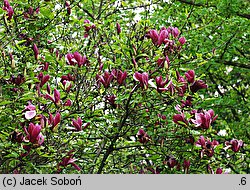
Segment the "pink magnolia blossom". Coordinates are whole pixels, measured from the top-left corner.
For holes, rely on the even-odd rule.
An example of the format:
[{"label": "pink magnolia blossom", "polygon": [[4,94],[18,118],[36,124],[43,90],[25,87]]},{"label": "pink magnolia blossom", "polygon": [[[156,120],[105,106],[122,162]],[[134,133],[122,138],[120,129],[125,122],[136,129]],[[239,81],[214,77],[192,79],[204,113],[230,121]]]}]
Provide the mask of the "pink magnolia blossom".
[{"label": "pink magnolia blossom", "polygon": [[205,85],[205,82],[201,80],[197,80],[190,86],[190,90],[195,93],[196,92],[201,89],[206,89],[208,87],[206,83]]},{"label": "pink magnolia blossom", "polygon": [[140,86],[144,89],[147,89],[148,87],[148,73],[144,72],[143,73],[135,72],[133,76],[134,80],[138,81],[140,82]]},{"label": "pink magnolia blossom", "polygon": [[58,124],[60,123],[61,117],[60,113],[58,111],[55,116],[54,118],[53,116],[50,112],[49,115],[48,124],[51,125],[51,129],[53,130],[57,128]]},{"label": "pink magnolia blossom", "polygon": [[187,80],[189,83],[193,83],[195,78],[195,71],[194,70],[190,70],[186,72],[185,75],[187,79]]},{"label": "pink magnolia blossom", "polygon": [[183,166],[185,174],[188,174],[189,166],[190,168],[190,160],[186,160],[186,158],[183,163]]},{"label": "pink magnolia blossom", "polygon": [[24,115],[27,120],[29,120],[35,117],[36,115],[36,107],[29,102],[28,104],[29,105],[24,107],[26,108],[22,111],[25,112],[25,115]]},{"label": "pink magnolia blossom", "polygon": [[12,9],[12,5],[11,7],[8,1],[9,0],[4,0],[4,4],[3,9],[4,10],[8,12],[7,16],[8,14],[8,20],[11,20],[13,16],[14,12],[13,7]]},{"label": "pink magnolia blossom", "polygon": [[218,116],[214,116],[214,111],[211,109],[207,111],[204,111],[195,113],[195,119],[191,119],[191,120],[195,125],[196,127],[204,129],[208,129],[211,125],[213,121],[214,122],[216,120]]},{"label": "pink magnolia blossom", "polygon": [[72,105],[72,101],[69,99],[65,101],[64,106],[71,106]]},{"label": "pink magnolia blossom", "polygon": [[139,137],[139,142],[143,144],[146,144],[150,139],[150,138],[146,132],[142,129],[139,129],[138,134],[137,132],[138,139]]},{"label": "pink magnolia blossom", "polygon": [[45,95],[44,98],[47,99],[51,100],[53,102],[57,105],[60,104],[60,99],[61,101],[60,97],[60,93],[55,87],[53,97],[48,94]]},{"label": "pink magnolia blossom", "polygon": [[243,148],[243,141],[242,140],[232,139],[234,140],[226,141],[225,144],[228,148],[231,148],[234,152],[238,152],[239,151],[242,146]]},{"label": "pink magnolia blossom", "polygon": [[116,26],[117,34],[119,35],[121,32],[121,28],[119,23],[117,21]]},{"label": "pink magnolia blossom", "polygon": [[111,73],[117,81],[119,85],[125,84],[124,83],[125,81],[127,76],[127,72],[126,71],[122,72],[121,70],[117,70],[113,69]]},{"label": "pink magnolia blossom", "polygon": [[205,153],[208,157],[212,157],[214,154],[214,149],[218,144],[219,146],[219,142],[215,140],[212,141],[212,143],[209,139],[205,139],[204,136],[200,136],[199,140],[196,142],[196,146],[200,147],[203,149],[200,152],[201,159],[204,155]]},{"label": "pink magnolia blossom", "polygon": [[97,83],[102,83],[105,88],[108,88],[110,84],[114,77],[114,76],[107,71],[105,71],[103,75],[98,75],[97,73],[96,77]]},{"label": "pink magnolia blossom", "polygon": [[68,53],[66,56],[66,59],[69,65],[74,65],[78,64],[79,68],[80,67],[83,65],[87,64],[87,60],[86,56],[82,56],[79,52],[75,52],[72,54]]},{"label": "pink magnolia blossom", "polygon": [[160,93],[164,91],[167,91],[168,89],[168,85],[166,88],[165,85],[169,82],[168,77],[168,75],[164,81],[162,78],[162,76],[159,76],[155,78],[156,83],[157,87],[157,91]]},{"label": "pink magnolia blossom", "polygon": [[68,152],[67,156],[63,157],[61,162],[59,163],[58,164],[58,172],[61,172],[62,169],[61,166],[64,167],[69,166],[67,165],[72,165],[76,170],[80,171],[82,169],[74,162],[78,160],[77,159],[73,159],[74,154],[72,152],[75,150],[72,150]]},{"label": "pink magnolia blossom", "polygon": [[38,60],[39,50],[36,44],[33,44],[33,48],[35,59]]},{"label": "pink magnolia blossom", "polygon": [[82,120],[79,116],[77,120],[72,119],[72,125],[76,128],[73,130],[77,131],[81,131],[89,126],[90,125],[89,121],[88,123],[84,123],[83,125]]},{"label": "pink magnolia blossom", "polygon": [[30,123],[28,129],[28,131],[25,127],[24,129],[26,134],[25,140],[30,142],[35,145],[39,145],[39,146],[44,142],[44,138],[41,132],[42,127],[40,127],[42,126],[37,124],[35,125],[32,123]]},{"label": "pink magnolia blossom", "polygon": [[178,41],[179,41],[181,45],[184,45],[186,42],[186,38],[184,37],[180,37]]},{"label": "pink magnolia blossom", "polygon": [[43,75],[42,71],[37,77],[40,81],[40,87],[44,87],[43,86],[50,78],[50,76],[48,75]]},{"label": "pink magnolia blossom", "polygon": [[188,125],[188,122],[185,118],[185,117],[184,113],[179,113],[181,114],[175,114],[173,117],[173,122],[177,124],[185,126]]}]

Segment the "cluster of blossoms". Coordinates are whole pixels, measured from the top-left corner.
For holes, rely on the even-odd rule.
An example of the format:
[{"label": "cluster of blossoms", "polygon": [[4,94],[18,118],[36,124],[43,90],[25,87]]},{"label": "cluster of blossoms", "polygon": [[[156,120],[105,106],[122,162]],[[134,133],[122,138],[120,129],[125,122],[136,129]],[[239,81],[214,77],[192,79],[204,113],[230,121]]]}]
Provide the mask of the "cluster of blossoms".
[{"label": "cluster of blossoms", "polygon": [[[174,43],[174,41],[169,39],[171,35],[174,39],[177,39],[179,37],[179,33],[180,33],[177,27],[168,27],[167,29],[164,27],[162,27],[158,33],[157,30],[151,29],[146,35],[146,37],[150,38],[152,40],[153,44],[159,46],[163,44],[168,45],[173,45]],[[181,37],[177,40],[179,41],[181,45],[185,44],[186,40],[185,37]]]},{"label": "cluster of blossoms", "polygon": [[11,7],[8,1],[9,0],[4,0],[4,4],[3,9],[4,10],[8,12],[7,16],[8,14],[8,20],[11,20],[13,16],[14,12],[13,7],[12,9],[12,5]]},{"label": "cluster of blossoms", "polygon": [[75,52],[72,54],[68,53],[66,56],[67,63],[70,65],[75,65],[77,64],[80,68],[83,64],[84,65],[88,64],[88,60],[87,60],[86,56],[82,56],[79,52]]},{"label": "cluster of blossoms", "polygon": [[110,74],[108,71],[105,71],[103,75],[101,75],[97,74],[96,77],[97,85],[99,88],[100,84],[103,84],[104,87],[107,88],[109,87],[111,82],[112,82],[114,78],[120,86],[121,85],[125,84],[125,81],[127,77],[127,73],[125,70],[124,72],[120,70],[114,69],[113,69]]}]

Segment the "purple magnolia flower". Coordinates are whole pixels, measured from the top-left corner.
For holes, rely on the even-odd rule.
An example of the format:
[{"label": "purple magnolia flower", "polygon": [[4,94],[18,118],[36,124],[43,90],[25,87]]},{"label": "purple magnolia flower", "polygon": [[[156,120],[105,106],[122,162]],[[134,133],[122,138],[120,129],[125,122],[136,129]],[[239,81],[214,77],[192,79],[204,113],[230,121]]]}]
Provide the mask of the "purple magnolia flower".
[{"label": "purple magnolia flower", "polygon": [[190,90],[195,93],[196,92],[201,89],[206,89],[208,87],[206,83],[205,85],[205,82],[201,80],[197,80],[190,86]]},{"label": "purple magnolia flower", "polygon": [[168,37],[168,31],[163,27],[159,32],[158,34],[157,30],[151,29],[146,36],[146,37],[151,38],[152,41],[154,45],[158,45],[159,46],[164,43],[165,43],[165,40],[168,39],[169,35]]},{"label": "purple magnolia flower", "polygon": [[117,34],[119,35],[121,32],[121,28],[119,23],[117,21],[116,26]]},{"label": "purple magnolia flower", "polygon": [[178,163],[178,162],[174,157],[170,157],[167,162],[168,167],[170,168],[174,168]]},{"label": "purple magnolia flower", "polygon": [[67,14],[70,15],[71,13],[71,9],[70,4],[67,0],[65,3],[65,5],[67,9]]},{"label": "purple magnolia flower", "polygon": [[25,82],[25,78],[22,74],[18,74],[18,76],[16,77],[12,75],[9,80],[10,80],[10,82],[14,84],[19,86],[20,85]]},{"label": "purple magnolia flower", "polygon": [[183,165],[185,174],[188,174],[188,172],[190,165],[190,160],[184,160]]},{"label": "purple magnolia flower", "polygon": [[119,85],[120,83],[120,85],[124,84],[125,81],[127,76],[127,72],[126,71],[122,72],[121,70],[117,70],[113,69],[111,73],[116,79]]},{"label": "purple magnolia flower", "polygon": [[[165,80],[162,79],[162,76],[159,76],[155,78],[156,83],[157,87],[157,91],[160,93],[164,91],[165,91],[169,90],[171,85],[172,85],[172,84],[171,80],[169,83],[168,76],[167,76]],[[165,87],[165,86],[168,82],[169,84]]]},{"label": "purple magnolia flower", "polygon": [[168,27],[167,32],[168,30],[168,33],[172,34],[173,37],[176,38],[179,36],[179,31],[177,27]]},{"label": "purple magnolia flower", "polygon": [[58,112],[57,112],[54,118],[53,116],[50,112],[49,115],[48,124],[51,125],[51,129],[52,131],[57,128],[58,124],[60,123],[61,117],[60,113]]},{"label": "purple magnolia flower", "polygon": [[210,127],[212,122],[213,122],[217,119],[218,115],[217,114],[214,118],[214,111],[211,109],[207,111],[197,112],[195,114],[195,119],[191,119],[191,120],[196,126],[196,127],[204,129],[208,129]]},{"label": "purple magnolia flower", "polygon": [[58,164],[58,172],[61,172],[62,168],[59,166],[67,167],[65,166],[72,165],[76,170],[80,171],[82,169],[74,162],[78,160],[77,159],[73,159],[74,154],[71,153],[75,150],[72,150],[68,152],[67,156],[63,157],[61,162],[59,163]]},{"label": "purple magnolia flower", "polygon": [[28,106],[25,106],[25,109],[22,111],[25,112],[25,115],[24,115],[27,120],[29,120],[35,117],[36,115],[36,107],[29,102],[28,101]]},{"label": "purple magnolia flower", "polygon": [[58,90],[55,88],[54,91],[54,95],[53,93],[54,97],[53,97],[48,94],[47,93],[44,97],[46,98],[44,99],[49,99],[57,105],[60,104],[60,99],[61,101],[60,96],[60,94]]},{"label": "purple magnolia flower", "polygon": [[33,44],[33,48],[35,59],[38,60],[39,50],[36,44]]},{"label": "purple magnolia flower", "polygon": [[133,76],[134,80],[139,81],[140,82],[140,86],[144,89],[147,89],[148,87],[148,74],[145,72],[141,73],[137,72],[135,72]]},{"label": "purple magnolia flower", "polygon": [[[77,120],[72,119],[72,125],[76,128],[73,130],[77,131],[81,131],[89,126],[91,124],[89,122],[84,124],[85,125],[83,125],[82,120],[79,116]],[[83,126],[83,128],[81,127]]]},{"label": "purple magnolia flower", "polygon": [[157,45],[158,43],[158,34],[157,30],[151,29],[153,30],[149,30],[149,32],[147,36],[150,38],[151,38],[152,41],[154,45]]},{"label": "purple magnolia flower", "polygon": [[65,101],[64,106],[71,106],[72,105],[72,101],[69,99]]},{"label": "purple magnolia flower", "polygon": [[8,12],[8,20],[11,20],[13,16],[14,12],[13,7],[12,9],[12,5],[11,7],[8,1],[9,0],[4,0],[4,4],[3,9],[4,10]]},{"label": "purple magnolia flower", "polygon": [[36,77],[40,80],[40,87],[41,87],[51,78],[49,77],[51,76],[47,75],[44,76],[42,72]]},{"label": "purple magnolia flower", "polygon": [[186,38],[184,37],[180,37],[178,41],[179,41],[181,45],[184,45],[186,42]]},{"label": "purple magnolia flower", "polygon": [[179,96],[184,96],[185,93],[188,87],[187,85],[187,81],[183,78],[185,77],[182,77],[178,71],[176,71],[177,81],[182,84],[181,86],[177,88],[179,93]]},{"label": "purple magnolia flower", "polygon": [[181,100],[181,104],[182,102],[181,106],[182,108],[185,107],[191,107],[192,105],[192,97],[190,96],[188,96],[185,101],[183,100]]},{"label": "purple magnolia flower", "polygon": [[[207,165],[207,169],[210,174],[214,174],[214,172],[210,165]],[[221,168],[217,168],[215,174],[223,174],[223,169]],[[228,172],[224,172],[224,174],[228,174]]]},{"label": "purple magnolia flower", "polygon": [[72,124],[75,128],[76,131],[82,131],[82,120],[79,116],[77,120],[72,119]]},{"label": "purple magnolia flower", "polygon": [[196,142],[196,146],[201,147],[202,149],[200,153],[201,157],[202,158],[205,153],[208,157],[212,157],[214,153],[214,149],[219,143],[218,141],[214,140],[212,142],[208,139],[205,139],[204,136],[200,136],[199,140]]},{"label": "purple magnolia flower", "polygon": [[116,102],[115,104],[116,96],[112,94],[113,95],[110,95],[106,96],[106,100],[108,100],[108,103],[114,108],[118,107],[117,106]]},{"label": "purple magnolia flower", "polygon": [[185,117],[184,113],[180,113],[182,114],[175,114],[173,117],[173,122],[180,125],[187,126],[188,124],[188,122],[185,118]]},{"label": "purple magnolia flower", "polygon": [[138,139],[139,137],[139,142],[143,144],[146,144],[150,139],[150,138],[146,132],[142,129],[139,129],[138,134],[137,132]]},{"label": "purple magnolia flower", "polygon": [[239,151],[242,146],[243,148],[243,141],[241,140],[234,139],[230,141],[231,142],[227,141],[225,143],[225,145],[229,148],[231,148],[234,152],[238,152]]},{"label": "purple magnolia flower", "polygon": [[167,55],[166,58],[159,58],[157,61],[158,66],[162,68],[165,67],[165,68],[169,68],[170,66],[170,61]]},{"label": "purple magnolia flower", "polygon": [[194,70],[190,70],[186,72],[185,75],[187,79],[187,80],[189,83],[193,83],[195,78],[195,71]]},{"label": "purple magnolia flower", "polygon": [[69,65],[74,65],[78,64],[79,67],[81,67],[81,66],[86,64],[87,63],[87,59],[86,56],[82,56],[79,52],[75,52],[72,54],[68,54],[66,55],[66,59]]},{"label": "purple magnolia flower", "polygon": [[32,123],[30,123],[28,129],[28,131],[24,126],[24,128],[26,135],[25,140],[29,142],[30,142],[35,145],[39,145],[39,146],[44,142],[44,138],[41,132],[42,127],[40,127],[42,126],[37,124],[35,125]]},{"label": "purple magnolia flower", "polygon": [[108,88],[110,84],[113,79],[114,76],[107,71],[105,71],[103,75],[98,75],[97,73],[96,78],[98,85],[100,82],[105,86],[103,87]]},{"label": "purple magnolia flower", "polygon": [[165,40],[166,39],[168,38],[168,33],[166,29],[163,29],[159,32],[157,45],[160,46]]}]

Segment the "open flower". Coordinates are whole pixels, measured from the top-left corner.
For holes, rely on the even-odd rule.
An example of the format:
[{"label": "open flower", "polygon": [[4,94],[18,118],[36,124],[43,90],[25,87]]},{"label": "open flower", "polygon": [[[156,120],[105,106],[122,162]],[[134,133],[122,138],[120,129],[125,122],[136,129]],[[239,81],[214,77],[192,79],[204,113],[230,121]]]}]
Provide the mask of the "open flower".
[{"label": "open flower", "polygon": [[58,90],[56,89],[55,87],[54,92],[53,96],[55,97],[53,97],[48,94],[47,93],[44,97],[46,98],[44,99],[49,99],[57,105],[60,104],[60,99],[61,101],[60,96],[60,94]]},{"label": "open flower", "polygon": [[145,72],[141,73],[137,72],[135,72],[133,76],[134,80],[139,81],[140,82],[140,86],[144,89],[147,89],[148,87],[148,74]]},{"label": "open flower", "polygon": [[82,56],[79,52],[73,52],[75,53],[71,54],[70,53],[66,55],[66,59],[69,65],[74,65],[78,64],[79,67],[81,67],[81,66],[86,64],[87,63],[87,59],[86,56]]},{"label": "open flower", "polygon": [[36,115],[36,107],[29,102],[28,104],[29,105],[24,107],[26,108],[22,111],[25,112],[25,115],[24,115],[27,120],[29,120],[35,117]]},{"label": "open flower", "polygon": [[53,130],[57,128],[59,123],[60,123],[61,117],[60,113],[58,112],[57,112],[54,118],[53,116],[50,112],[49,115],[48,124],[51,125],[51,130]]},{"label": "open flower", "polygon": [[243,141],[241,140],[234,139],[230,141],[226,141],[225,144],[227,147],[227,148],[231,148],[234,152],[238,152],[239,151],[242,146],[243,148]]},{"label": "open flower", "polygon": [[4,10],[8,12],[8,20],[11,20],[13,16],[14,12],[13,7],[12,9],[12,5],[11,7],[8,1],[9,0],[4,0],[4,4],[3,9]]},{"label": "open flower", "polygon": [[59,163],[57,167],[58,167],[58,172],[61,172],[62,168],[59,166],[67,167],[65,166],[72,165],[76,170],[80,171],[82,169],[74,162],[78,160],[77,159],[73,159],[74,154],[72,152],[75,150],[72,150],[68,152],[67,156],[63,157],[61,162]]},{"label": "open flower", "polygon": [[74,126],[73,130],[76,131],[81,131],[89,126],[90,125],[89,121],[88,123],[84,123],[83,125],[82,120],[79,116],[77,120],[72,119],[72,125]]},{"label": "open flower", "polygon": [[108,88],[110,84],[113,79],[114,76],[107,71],[105,71],[103,75],[98,75],[97,73],[96,78],[98,85],[100,82],[105,86],[103,87]]},{"label": "open flower", "polygon": [[185,117],[184,113],[179,113],[181,114],[175,114],[173,117],[173,122],[177,124],[185,126],[188,125],[188,122],[185,118]]},{"label": "open flower", "polygon": [[191,120],[196,126],[197,127],[204,129],[208,129],[211,125],[211,123],[215,121],[217,119],[218,115],[217,114],[214,118],[214,111],[211,109],[207,111],[197,112],[195,114],[195,119],[191,119]]},{"label": "open flower", "polygon": [[40,127],[42,126],[37,124],[35,125],[32,123],[30,123],[28,129],[28,131],[24,126],[24,128],[26,135],[25,140],[29,142],[30,142],[35,145],[39,145],[39,146],[44,142],[44,138],[41,132],[42,127]]},{"label": "open flower", "polygon": [[125,81],[127,76],[127,72],[126,71],[122,72],[121,70],[117,70],[113,69],[111,73],[116,79],[119,85],[125,84],[124,83]]},{"label": "open flower", "polygon": [[157,91],[160,93],[164,91],[167,91],[168,89],[168,85],[166,88],[165,85],[169,82],[168,77],[168,75],[164,81],[162,78],[162,76],[158,76],[160,77],[156,77],[155,79],[157,87]]},{"label": "open flower", "polygon": [[197,80],[190,86],[190,90],[195,93],[196,92],[201,89],[206,89],[208,87],[206,83],[202,80]]},{"label": "open flower", "polygon": [[142,129],[139,129],[138,134],[137,132],[138,139],[139,137],[139,142],[143,144],[147,143],[150,139],[150,138],[146,132]]},{"label": "open flower", "polygon": [[115,104],[116,96],[112,94],[113,95],[108,95],[104,98],[106,98],[107,101],[108,99],[108,103],[114,108],[118,107],[117,106],[116,102]]},{"label": "open flower", "polygon": [[201,147],[202,149],[200,153],[201,157],[201,159],[204,155],[205,153],[208,157],[212,157],[214,153],[214,149],[219,143],[218,141],[214,140],[212,142],[208,139],[205,139],[204,136],[200,136],[199,140],[196,142],[196,146]]}]

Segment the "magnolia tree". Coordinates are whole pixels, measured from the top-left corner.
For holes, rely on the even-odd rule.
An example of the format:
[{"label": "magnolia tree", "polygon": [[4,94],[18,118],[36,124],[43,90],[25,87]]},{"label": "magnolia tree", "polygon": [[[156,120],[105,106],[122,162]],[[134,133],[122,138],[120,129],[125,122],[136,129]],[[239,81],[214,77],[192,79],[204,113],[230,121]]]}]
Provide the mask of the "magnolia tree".
[{"label": "magnolia tree", "polygon": [[[4,0],[0,12],[3,23],[1,27],[1,44],[0,83],[0,113],[1,140],[0,169],[1,173],[151,173],[157,174],[162,173],[237,173],[235,168],[246,167],[242,161],[246,158],[247,153],[244,149],[244,143],[241,139],[227,138],[221,135],[215,127],[220,117],[213,110],[200,106],[203,100],[202,96],[209,87],[203,79],[192,70],[183,70],[178,63],[182,58],[182,52],[188,52],[189,41],[188,36],[183,36],[178,28],[174,26],[164,26],[158,27],[146,20],[134,21],[130,19],[118,20],[116,16],[119,5],[114,2],[106,6],[102,3],[92,1],[92,12],[88,11],[89,7],[85,7],[85,2],[63,2],[41,1],[34,3]],[[125,13],[120,10],[121,15]]]}]

